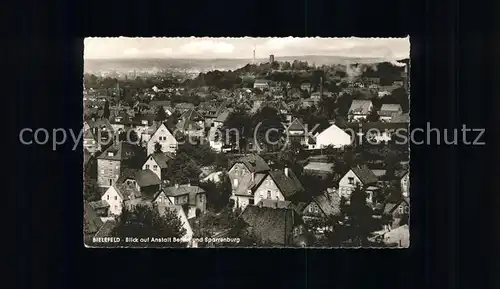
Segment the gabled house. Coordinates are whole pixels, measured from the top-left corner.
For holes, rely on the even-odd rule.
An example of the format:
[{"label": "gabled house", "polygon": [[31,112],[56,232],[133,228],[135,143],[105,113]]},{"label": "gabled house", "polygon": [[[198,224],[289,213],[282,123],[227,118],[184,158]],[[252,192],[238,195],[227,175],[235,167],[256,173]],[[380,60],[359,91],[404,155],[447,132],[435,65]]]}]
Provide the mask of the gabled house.
[{"label": "gabled house", "polygon": [[333,216],[339,216],[341,212],[340,206],[341,200],[340,195],[336,192],[323,192],[325,193],[315,196],[313,196],[310,202],[302,209],[301,213],[304,219],[304,220],[311,219],[323,218]]},{"label": "gabled house", "polygon": [[367,203],[372,203],[376,193],[378,193],[379,189],[377,186],[377,182],[378,180],[374,173],[366,166],[354,166],[340,179],[338,191],[340,196],[349,199],[352,191],[359,185],[367,194]]},{"label": "gabled house", "polygon": [[181,185],[176,184],[175,186],[168,187],[162,188],[152,201],[161,204],[168,204],[172,205],[181,206],[186,210],[186,214],[188,219],[194,218],[206,212],[206,194],[204,190],[198,186],[193,185],[189,184]]},{"label": "gabled house", "polygon": [[265,176],[270,169],[269,165],[259,156],[255,154],[249,154],[234,161],[230,166],[228,173],[231,182],[233,193],[231,198],[235,203],[235,207],[244,207],[251,202],[253,203],[253,195],[250,189],[260,180]]},{"label": "gabled house", "polygon": [[300,145],[304,146],[308,146],[310,140],[312,136],[309,134],[307,129],[299,118],[295,118],[286,129],[286,134],[288,139],[288,143],[291,144],[292,142],[296,142],[300,143]]},{"label": "gabled house", "polygon": [[379,116],[381,121],[389,122],[392,118],[394,116],[400,115],[403,113],[402,108],[400,104],[383,104],[380,109],[378,113]]},{"label": "gabled house", "polygon": [[168,162],[173,159],[173,156],[167,153],[155,152],[154,153],[148,156],[142,167],[143,171],[149,169],[155,173],[158,177],[161,180],[165,179],[166,169],[167,171],[168,166]]},{"label": "gabled house", "polygon": [[299,199],[302,197],[305,190],[300,181],[290,168],[286,168],[283,170],[277,170],[269,171],[266,176],[262,177],[258,182],[255,182],[255,185],[252,189],[254,202],[258,203],[261,199],[294,201]]},{"label": "gabled house", "polygon": [[396,228],[407,223],[409,217],[410,209],[409,198],[401,198],[395,202],[392,201],[384,203],[383,214],[388,222],[386,225],[388,225],[390,229]]},{"label": "gabled house", "polygon": [[97,182],[100,187],[109,187],[116,183],[121,174],[121,171],[134,165],[134,161],[140,156],[140,148],[137,146],[127,142],[122,141],[109,147],[97,157]]},{"label": "gabled house", "polygon": [[247,229],[251,235],[255,236],[257,242],[270,247],[277,246],[298,246],[305,247],[308,243],[308,233],[301,217],[293,209],[283,208],[276,208],[262,207],[250,205],[245,208],[241,215],[241,217],[247,225]]},{"label": "gabled house", "polygon": [[94,137],[97,140],[101,147],[106,147],[113,143],[114,137],[114,132],[113,128],[108,119],[101,119],[103,118],[92,121],[94,120],[89,120],[87,121],[87,125],[89,126]]},{"label": "gabled house", "polygon": [[323,149],[329,146],[336,148],[342,148],[351,145],[351,139],[352,141],[351,135],[339,127],[332,123],[329,127],[320,132],[316,133],[313,137],[309,137],[308,145],[308,149],[315,150],[319,149]]},{"label": "gabled house", "polygon": [[161,145],[161,151],[167,153],[175,153],[178,147],[178,143],[176,139],[173,134],[172,134],[164,123],[161,123],[158,127],[154,133],[151,136],[147,144],[147,154],[150,155],[155,152],[155,144],[158,143]]},{"label": "gabled house", "polygon": [[128,185],[133,185],[141,194],[141,198],[144,200],[151,200],[155,197],[156,193],[160,190],[161,182],[160,178],[150,169],[145,169],[143,170],[139,170],[135,172],[124,178],[124,182]]},{"label": "gabled house", "polygon": [[348,120],[351,121],[358,121],[362,119],[366,119],[366,118],[370,113],[373,108],[373,104],[371,100],[353,100],[350,107],[348,114]]},{"label": "gabled house", "polygon": [[141,194],[134,185],[125,183],[120,183],[118,184],[114,184],[110,187],[109,187],[101,198],[101,200],[106,201],[109,205],[109,214],[117,216],[121,214],[124,202],[130,200],[136,199],[141,197]]},{"label": "gabled house", "polygon": [[88,128],[89,129],[84,130],[83,139],[83,145],[84,149],[88,151],[91,155],[101,150],[101,146],[99,142],[97,140],[96,136],[93,134],[92,129]]}]

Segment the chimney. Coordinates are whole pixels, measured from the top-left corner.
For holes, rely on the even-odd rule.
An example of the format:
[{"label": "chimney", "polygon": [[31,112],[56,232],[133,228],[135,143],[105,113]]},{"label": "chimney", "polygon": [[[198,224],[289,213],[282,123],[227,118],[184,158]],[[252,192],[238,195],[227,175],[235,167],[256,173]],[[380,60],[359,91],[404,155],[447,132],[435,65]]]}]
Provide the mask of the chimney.
[{"label": "chimney", "polygon": [[179,188],[179,184],[177,182],[175,185],[175,188]]},{"label": "chimney", "polygon": [[287,178],[289,175],[289,169],[290,168],[286,167],[284,168],[284,172]]}]

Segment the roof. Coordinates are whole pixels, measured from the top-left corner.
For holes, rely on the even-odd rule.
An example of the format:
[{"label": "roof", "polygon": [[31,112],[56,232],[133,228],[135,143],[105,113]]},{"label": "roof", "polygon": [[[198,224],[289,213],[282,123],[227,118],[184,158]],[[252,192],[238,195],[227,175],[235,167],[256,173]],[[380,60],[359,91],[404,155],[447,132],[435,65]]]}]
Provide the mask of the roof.
[{"label": "roof", "polygon": [[371,183],[376,183],[378,180],[376,176],[368,167],[364,166],[359,166],[355,167],[350,168],[356,175],[364,185],[373,184]]},{"label": "roof", "polygon": [[109,207],[109,203],[108,203],[104,200],[99,200],[97,201],[89,202],[88,204],[91,208],[95,210],[104,208],[108,208]]},{"label": "roof", "polygon": [[107,220],[100,228],[94,237],[107,237],[111,236],[112,231],[114,228],[116,224],[116,222],[111,220]]},{"label": "roof", "polygon": [[86,233],[91,234],[96,233],[100,228],[103,224],[102,220],[99,217],[93,208],[88,203],[84,203],[84,220],[86,229]]},{"label": "roof", "polygon": [[382,169],[372,169],[371,171],[373,172],[376,177],[380,177],[385,175],[386,174],[386,170]]},{"label": "roof", "polygon": [[270,170],[270,168],[266,162],[259,155],[253,154],[249,154],[236,160],[230,167],[237,163],[242,163],[247,167],[250,172],[265,172]]},{"label": "roof", "polygon": [[390,116],[394,114],[395,113],[402,111],[402,109],[400,104],[383,104],[379,112],[379,115],[384,116]]},{"label": "roof", "polygon": [[298,224],[300,217],[293,209],[278,209],[248,205],[241,215],[241,218],[249,225],[250,229],[255,235],[259,239],[264,242],[268,242],[272,244],[279,244],[284,245],[288,243],[289,238],[294,226]]},{"label": "roof", "polygon": [[215,120],[217,122],[223,122],[221,123],[225,122],[228,117],[230,113],[230,111],[226,109],[227,110],[222,111],[217,117]]},{"label": "roof", "polygon": [[353,100],[350,107],[349,112],[349,113],[365,115],[369,114],[372,104],[371,100]]},{"label": "roof", "polygon": [[292,122],[288,128],[288,131],[305,131],[304,125],[302,123],[298,118],[295,118]]},{"label": "roof", "polygon": [[239,182],[237,187],[235,189],[234,193],[235,195],[246,196],[250,196],[254,193],[253,192],[267,175],[267,173],[255,173],[254,178],[254,180],[252,180],[252,175],[250,174],[245,175],[240,178],[239,177]]},{"label": "roof", "polygon": [[176,127],[180,130],[184,132],[186,131],[199,130],[203,129],[203,127],[201,126],[195,121],[191,119],[182,119],[177,123]]},{"label": "roof", "polygon": [[399,227],[398,227],[384,234],[384,242],[388,244],[399,244],[403,247],[408,247],[409,245],[409,227],[408,225],[404,225]]},{"label": "roof", "polygon": [[257,203],[257,207],[258,206],[273,208],[279,208],[277,209],[286,208],[292,208],[294,207],[292,203],[289,201],[276,200],[266,199],[262,199]]},{"label": "roof", "polygon": [[400,204],[404,202],[408,205],[409,205],[409,199],[407,198],[402,198],[395,202],[386,202],[384,205],[384,211],[383,209],[384,214],[392,214],[392,213]]},{"label": "roof", "polygon": [[317,204],[324,214],[328,216],[333,215],[337,215],[341,213],[340,206],[340,202],[341,198],[339,194],[335,193],[323,193],[323,194],[316,196],[312,197],[313,201]]},{"label": "roof", "polygon": [[295,175],[291,169],[288,169],[288,176],[286,176],[285,172],[281,170],[275,170],[268,173],[273,179],[278,187],[286,199],[296,194],[305,191],[299,179]]},{"label": "roof", "polygon": [[115,183],[113,186],[116,191],[120,196],[123,199],[121,200],[125,200],[142,197],[141,196],[141,194],[134,185],[129,185],[125,183]]},{"label": "roof", "polygon": [[166,187],[162,189],[166,196],[179,196],[189,194],[190,196],[206,192],[203,189],[198,186],[187,184],[182,185]]},{"label": "roof", "polygon": [[409,123],[410,121],[410,117],[408,113],[404,113],[406,114],[397,115],[393,115],[391,118],[390,122],[393,123]]},{"label": "roof", "polygon": [[254,83],[261,84],[268,84],[269,82],[268,80],[264,79],[256,79]]},{"label": "roof", "polygon": [[189,103],[183,102],[181,103],[179,103],[175,105],[175,108],[178,109],[191,109],[195,107],[193,103]]},{"label": "roof", "polygon": [[304,170],[318,171],[325,172],[333,172],[333,163],[317,162],[309,162],[304,168]]},{"label": "roof", "polygon": [[141,170],[137,171],[135,175],[135,179],[140,188],[145,187],[156,185],[160,185],[161,181],[157,175],[152,171],[149,169],[145,169],[147,170]]},{"label": "roof", "polygon": [[155,100],[157,101],[153,101],[149,102],[149,105],[152,106],[171,106],[171,101],[165,100]]},{"label": "roof", "polygon": [[149,156],[148,155],[148,160],[151,156],[153,158],[160,168],[164,169],[168,167],[168,162],[173,159],[173,158],[174,157],[169,154],[161,152],[155,152]]},{"label": "roof", "polygon": [[180,119],[187,119],[195,121],[202,120],[204,120],[204,117],[193,108],[192,108],[184,112],[180,117]]},{"label": "roof", "polygon": [[[139,149],[139,147],[135,145],[128,142],[122,141],[121,141],[116,144],[114,144],[108,148],[101,154],[99,155],[98,159],[113,160],[121,161],[132,158],[135,154],[137,149]],[[110,156],[109,153],[113,153]]]}]

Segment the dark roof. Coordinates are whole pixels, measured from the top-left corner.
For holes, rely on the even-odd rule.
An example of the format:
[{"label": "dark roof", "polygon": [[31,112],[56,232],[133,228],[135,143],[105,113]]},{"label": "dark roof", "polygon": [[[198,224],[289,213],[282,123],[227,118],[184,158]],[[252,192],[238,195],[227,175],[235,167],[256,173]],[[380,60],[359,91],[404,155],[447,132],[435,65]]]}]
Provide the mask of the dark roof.
[{"label": "dark roof", "polygon": [[355,166],[357,167],[352,167],[351,169],[356,175],[364,185],[373,184],[371,183],[376,183],[378,180],[376,176],[368,167],[364,166]]},{"label": "dark roof", "polygon": [[115,221],[111,220],[107,220],[100,228],[94,237],[107,237],[111,236],[112,231],[114,228],[116,224]]},{"label": "dark roof", "polygon": [[86,203],[84,203],[84,220],[86,228],[88,234],[93,234],[97,232],[103,224],[102,220],[100,218],[90,204]]},{"label": "dark roof", "polygon": [[293,202],[287,201],[277,200],[265,199],[261,199],[257,204],[257,206],[273,208],[277,208],[281,209],[282,208],[292,208],[294,207],[292,203]]},{"label": "dark roof", "polygon": [[234,162],[231,166],[231,167],[236,163],[242,163],[248,168],[250,172],[265,172],[270,170],[270,168],[266,162],[259,155],[253,154],[249,154],[245,156],[240,158]]},{"label": "dark roof", "polygon": [[177,196],[189,194],[190,196],[206,192],[201,188],[197,186],[188,184],[183,185],[167,187],[162,189],[165,193],[166,196]]},{"label": "dark roof", "polygon": [[153,101],[149,102],[149,105],[152,106],[171,106],[171,101],[164,100],[162,101],[156,100],[158,101]]},{"label": "dark roof", "polygon": [[278,244],[285,245],[289,243],[288,241],[294,226],[298,225],[300,222],[300,216],[292,209],[279,209],[264,207],[260,207],[248,205],[241,215],[241,218],[249,225],[250,229],[255,235],[259,239],[264,242],[268,242],[272,244]]},{"label": "dark roof", "polygon": [[148,157],[148,160],[151,156],[153,158],[160,168],[164,169],[168,167],[168,162],[173,159],[173,158],[174,157],[169,154],[161,152],[155,152]]},{"label": "dark roof", "polygon": [[288,172],[288,176],[286,176],[285,172],[281,170],[275,170],[268,173],[273,179],[285,198],[291,197],[298,193],[305,191],[300,181],[289,167]]},{"label": "dark roof", "polygon": [[129,185],[125,183],[115,183],[113,186],[122,199],[122,200],[126,200],[141,197],[141,194],[134,185]]},{"label": "dark roof", "polygon": [[336,193],[326,193],[316,196],[313,197],[313,200],[319,207],[323,212],[326,216],[333,215],[337,215],[341,213],[340,208],[340,203],[341,197]]},{"label": "dark roof", "polygon": [[104,200],[99,200],[97,201],[89,202],[90,207],[95,210],[97,209],[108,208],[109,206],[109,204]]},{"label": "dark roof", "polygon": [[147,170],[141,170],[137,171],[135,175],[135,179],[140,188],[145,187],[156,185],[160,185],[161,181],[155,173],[149,169],[145,169]]},{"label": "dark roof", "polygon": [[[132,158],[140,148],[137,146],[128,142],[122,141],[121,141],[116,144],[114,144],[108,148],[98,157],[99,159],[112,160],[122,161],[125,160]],[[109,153],[113,153],[110,156]]]},{"label": "dark roof", "polygon": [[409,205],[409,199],[407,198],[402,198],[395,202],[393,201],[389,201],[384,204],[384,214],[392,214],[392,213],[400,204],[404,202],[405,203],[408,205]]},{"label": "dark roof", "polygon": [[302,123],[297,117],[296,120],[295,118],[289,127],[288,126],[288,131],[305,131],[304,125]]}]

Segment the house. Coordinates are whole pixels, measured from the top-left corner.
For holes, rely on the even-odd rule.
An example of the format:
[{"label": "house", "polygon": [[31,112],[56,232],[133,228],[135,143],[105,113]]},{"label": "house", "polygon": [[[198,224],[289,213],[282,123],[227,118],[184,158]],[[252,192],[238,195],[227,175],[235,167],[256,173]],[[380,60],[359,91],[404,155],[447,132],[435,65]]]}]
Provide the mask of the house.
[{"label": "house", "polygon": [[109,205],[109,214],[117,216],[121,214],[124,202],[128,200],[132,200],[141,197],[141,194],[134,185],[125,183],[116,183],[109,187],[106,191],[101,198],[101,200],[106,201]]},{"label": "house", "polygon": [[108,202],[104,200],[100,200],[96,201],[90,202],[88,204],[96,213],[99,217],[104,217],[108,216],[110,206]]},{"label": "house", "polygon": [[373,108],[373,105],[371,100],[353,100],[350,107],[348,114],[348,117],[349,121],[358,121],[362,119],[366,119],[366,118],[370,113]]},{"label": "house", "polygon": [[241,215],[242,220],[247,224],[250,234],[256,237],[258,243],[261,243],[270,246],[306,246],[308,242],[308,233],[301,217],[293,209],[283,208],[276,208],[262,207],[250,205],[245,208]]},{"label": "house", "polygon": [[300,181],[290,168],[286,168],[283,170],[277,170],[269,171],[265,177],[255,178],[255,186],[251,189],[253,192],[253,199],[256,204],[262,199],[275,200],[283,200],[294,201],[299,199],[302,197],[305,190]]},{"label": "house", "polygon": [[127,142],[122,141],[108,148],[97,157],[97,182],[100,187],[109,187],[116,183],[121,174],[124,169],[132,167],[135,161],[140,155],[139,147]]},{"label": "house", "polygon": [[410,118],[409,113],[402,113],[404,114],[396,115],[392,116],[390,120],[391,123],[408,123],[410,122]]},{"label": "house", "polygon": [[409,187],[410,183],[409,173],[408,171],[404,173],[400,180],[400,184],[403,198],[404,197],[409,197],[410,195]]},{"label": "house", "polygon": [[329,127],[320,132],[315,134],[312,138],[309,138],[308,149],[313,150],[323,149],[330,146],[334,148],[342,148],[351,145],[352,141],[352,136],[342,129],[336,126],[333,122]]},{"label": "house", "polygon": [[388,232],[383,235],[383,241],[386,245],[394,247],[404,248],[408,248],[410,244],[410,238],[409,227],[408,225],[404,225],[397,228]]},{"label": "house", "polygon": [[255,154],[249,154],[234,161],[230,167],[228,173],[231,183],[233,192],[231,198],[235,203],[235,207],[244,207],[251,202],[253,203],[253,195],[250,188],[255,185],[259,178],[263,178],[270,169],[267,163],[259,156]]},{"label": "house", "polygon": [[141,194],[141,198],[144,200],[150,200],[154,198],[156,194],[160,189],[161,181],[159,177],[150,169],[142,169],[144,170],[139,170],[132,173],[127,176],[123,177],[124,181],[123,182],[129,185],[133,185]]},{"label": "house", "polygon": [[396,228],[400,226],[408,223],[408,221],[410,210],[409,198],[401,198],[397,201],[391,201],[384,203],[383,214],[386,218],[388,222],[389,229]]},{"label": "house", "polygon": [[340,215],[341,211],[340,205],[341,203],[341,197],[337,192],[333,191],[331,192],[325,192],[317,196],[313,196],[310,202],[306,206],[302,208],[300,212],[305,220],[323,218],[332,216],[336,216]]},{"label": "house", "polygon": [[264,79],[256,79],[254,83],[254,89],[262,89],[260,90],[268,89],[269,87],[269,81]]},{"label": "house", "polygon": [[393,116],[400,115],[403,113],[402,108],[400,104],[383,104],[380,109],[378,113],[379,117],[380,115],[380,120],[383,121],[387,122],[391,120]]},{"label": "house", "polygon": [[150,155],[156,151],[155,148],[156,143],[159,143],[161,146],[161,151],[165,153],[175,153],[178,147],[178,143],[176,139],[166,126],[164,122],[158,126],[158,127],[154,133],[151,136],[147,144],[147,154]]},{"label": "house", "polygon": [[304,168],[304,172],[318,177],[322,179],[324,179],[332,175],[333,173],[333,168],[334,164],[333,163],[314,161],[310,161]]},{"label": "house", "polygon": [[290,124],[286,130],[287,140],[288,140],[288,144],[290,144],[294,142],[300,143],[300,145],[307,147],[312,139],[312,136],[308,133],[308,129],[306,124],[305,126],[300,119],[296,118],[290,123]]},{"label": "house", "polygon": [[154,152],[154,153],[148,156],[145,162],[142,167],[143,171],[149,169],[155,173],[161,181],[162,180],[163,180],[166,173],[166,171],[168,167],[168,162],[174,158],[173,156],[167,153],[158,152]]},{"label": "house", "polygon": [[182,206],[187,212],[186,213],[188,219],[194,218],[206,212],[206,194],[204,190],[198,186],[189,184],[180,185],[176,184],[176,185],[169,187],[162,188],[152,201],[160,204],[169,204],[178,206]]},{"label": "house", "polygon": [[177,130],[184,134],[192,136],[203,137],[205,132],[204,128],[206,127],[204,122],[205,118],[193,108],[188,110],[182,114],[179,121],[176,126]]},{"label": "house", "polygon": [[87,121],[87,125],[89,126],[94,137],[97,141],[101,147],[106,147],[112,143],[114,138],[114,132],[113,128],[108,119],[106,119],[100,118],[102,119],[93,120],[89,120]]},{"label": "house", "polygon": [[350,169],[339,181],[339,187],[338,191],[340,196],[349,199],[351,193],[356,187],[358,184],[367,194],[367,202],[370,203],[372,202],[375,196],[374,195],[378,192],[378,188],[376,185],[378,180],[374,173],[366,166],[355,166]]}]

